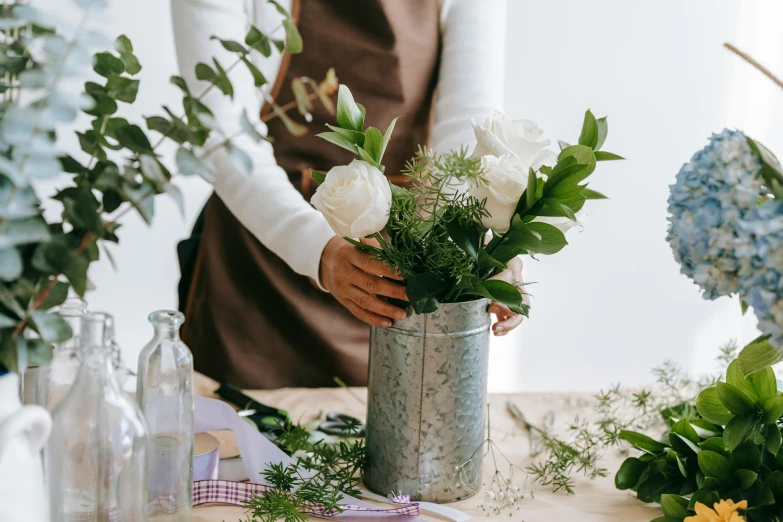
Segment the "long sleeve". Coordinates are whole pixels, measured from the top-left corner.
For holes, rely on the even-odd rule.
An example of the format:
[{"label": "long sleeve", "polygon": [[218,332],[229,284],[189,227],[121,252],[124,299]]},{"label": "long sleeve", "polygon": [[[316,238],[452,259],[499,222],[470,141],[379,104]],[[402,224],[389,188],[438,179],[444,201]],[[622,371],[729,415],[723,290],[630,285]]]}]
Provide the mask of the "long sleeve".
[{"label": "long sleeve", "polygon": [[[327,242],[335,235],[322,215],[310,206],[290,182],[285,171],[277,165],[271,144],[265,141],[257,144],[245,135],[233,141],[253,160],[253,171],[249,177],[239,170],[227,152],[222,149],[210,156],[216,170],[215,191],[238,220],[263,244],[287,263],[295,272],[318,280],[321,254]],[[217,41],[209,39],[211,35],[242,42],[250,24],[246,10],[246,0],[171,0],[176,48],[181,74],[193,93],[200,93],[209,85],[196,79],[194,69],[198,62],[210,63],[215,56],[223,67],[228,67],[236,57],[225,51]],[[252,121],[256,119],[262,104],[262,100],[248,70],[241,64],[228,73],[234,88],[233,100],[214,88],[202,101],[214,112],[218,127],[229,137],[239,130],[242,111],[246,110]],[[278,74],[280,60],[266,59],[256,54],[254,62],[272,84]],[[265,22],[260,29],[269,32],[278,27],[281,20],[272,9],[255,18]],[[217,136],[205,148],[221,139]]]},{"label": "long sleeve", "polygon": [[441,12],[442,53],[438,84],[434,108],[434,123],[431,140],[433,150],[443,152],[476,142],[471,123],[471,119],[483,121],[491,111],[502,109],[503,93],[506,5],[506,0],[444,0]]}]

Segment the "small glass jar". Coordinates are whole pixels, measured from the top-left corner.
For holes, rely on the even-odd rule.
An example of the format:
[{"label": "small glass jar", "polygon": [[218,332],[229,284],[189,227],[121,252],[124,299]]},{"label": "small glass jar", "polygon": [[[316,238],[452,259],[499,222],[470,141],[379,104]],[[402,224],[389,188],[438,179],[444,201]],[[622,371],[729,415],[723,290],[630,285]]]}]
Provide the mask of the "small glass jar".
[{"label": "small glass jar", "polygon": [[75,381],[68,392],[54,409],[52,434],[45,450],[45,468],[48,481],[51,522],[71,522],[77,520],[103,520],[115,522],[143,522],[147,520],[146,427],[138,407],[120,387],[116,379],[107,326],[111,319],[107,313],[88,313],[82,317],[78,348],[80,365]]},{"label": "small glass jar", "polygon": [[154,337],[140,352],[137,379],[137,399],[149,426],[149,449],[148,453],[150,520],[160,517],[167,520],[189,522],[191,518],[193,473],[192,464],[194,427],[193,376],[193,364],[191,351],[179,338],[179,329],[185,318],[180,312],[163,310],[151,313],[149,318],[154,330]]},{"label": "small glass jar", "polygon": [[46,408],[51,412],[59,401],[63,398],[74,383],[80,364],[78,353],[78,348],[80,341],[81,319],[87,311],[87,303],[81,298],[69,298],[60,306],[58,313],[71,327],[73,334],[70,339],[54,346],[52,360],[48,363],[39,367],[36,382],[36,403]]}]

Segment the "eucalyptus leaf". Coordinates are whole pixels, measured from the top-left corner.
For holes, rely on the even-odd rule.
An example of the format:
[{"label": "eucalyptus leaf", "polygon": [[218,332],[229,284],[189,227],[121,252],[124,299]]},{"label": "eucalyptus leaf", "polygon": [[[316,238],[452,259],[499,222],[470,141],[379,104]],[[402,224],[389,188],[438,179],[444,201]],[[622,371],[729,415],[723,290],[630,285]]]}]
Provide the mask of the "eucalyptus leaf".
[{"label": "eucalyptus leaf", "polygon": [[168,182],[165,186],[165,192],[173,199],[177,206],[180,213],[181,217],[185,218],[185,203],[184,196],[181,190],[175,184]]},{"label": "eucalyptus leaf", "polygon": [[42,311],[32,311],[30,314],[30,321],[32,325],[44,341],[52,343],[58,343],[63,342],[71,338],[73,334],[72,330],[68,323],[59,315]]},{"label": "eucalyptus leaf", "polygon": [[50,239],[50,235],[49,228],[43,218],[36,216],[37,217],[24,218],[7,222],[4,233],[0,237],[0,249],[5,249],[16,246],[33,243],[44,242]]},{"label": "eucalyptus leaf", "polygon": [[267,79],[256,65],[251,62],[247,57],[240,58],[250,73],[254,80],[254,84],[256,87],[260,87],[268,83]]},{"label": "eucalyptus leaf", "polygon": [[133,53],[133,46],[131,40],[125,35],[120,35],[115,41],[114,47],[117,52],[122,53]]},{"label": "eucalyptus leaf", "polygon": [[257,143],[268,139],[260,133],[253,124],[250,120],[245,109],[244,108],[240,120],[240,127],[242,131]]},{"label": "eucalyptus leaf", "polygon": [[209,39],[213,40],[217,40],[222,44],[223,48],[230,52],[235,53],[247,54],[249,52],[243,45],[236,41],[230,40],[221,39],[215,36],[213,36]]},{"label": "eucalyptus leaf", "polygon": [[16,248],[11,247],[9,248],[0,249],[0,280],[7,281],[13,281],[21,275],[23,268],[22,258],[19,252]]}]

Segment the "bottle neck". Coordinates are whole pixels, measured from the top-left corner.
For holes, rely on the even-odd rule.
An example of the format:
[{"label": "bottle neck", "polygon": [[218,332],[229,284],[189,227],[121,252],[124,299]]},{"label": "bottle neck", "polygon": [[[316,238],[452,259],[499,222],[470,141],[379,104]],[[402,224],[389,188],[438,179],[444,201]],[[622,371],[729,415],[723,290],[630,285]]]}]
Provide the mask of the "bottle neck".
[{"label": "bottle neck", "polygon": [[176,341],[180,340],[179,328],[176,328],[170,325],[154,325],[154,335],[157,339],[166,340],[172,340]]}]

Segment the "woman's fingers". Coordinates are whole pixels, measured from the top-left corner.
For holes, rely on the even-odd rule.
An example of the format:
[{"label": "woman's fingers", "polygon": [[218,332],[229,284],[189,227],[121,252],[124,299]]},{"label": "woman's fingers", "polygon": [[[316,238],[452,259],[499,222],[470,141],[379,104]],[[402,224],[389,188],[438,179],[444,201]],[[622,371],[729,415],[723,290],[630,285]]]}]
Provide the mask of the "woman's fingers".
[{"label": "woman's fingers", "polygon": [[516,315],[505,305],[498,302],[494,302],[489,306],[488,311],[496,315],[500,318],[500,316],[508,317],[506,316]]},{"label": "woman's fingers", "polygon": [[348,294],[349,299],[361,308],[382,317],[400,320],[404,319],[407,315],[404,310],[387,302],[382,300],[358,287],[354,287]]},{"label": "woman's fingers", "polygon": [[522,323],[524,317],[522,315],[514,314],[514,315],[503,317],[503,319],[496,323],[492,327],[493,331],[496,336],[503,336],[518,326]]},{"label": "woman's fingers", "polygon": [[366,310],[351,300],[345,300],[342,304],[356,317],[362,321],[372,326],[387,328],[392,324],[390,319]]},{"label": "woman's fingers", "polygon": [[390,269],[386,266],[374,260],[371,255],[355,247],[351,253],[349,259],[352,264],[362,271],[367,273],[402,281],[403,277]]},{"label": "woman's fingers", "polygon": [[406,288],[402,285],[385,278],[363,272],[357,269],[354,275],[351,279],[354,285],[370,294],[390,297],[401,300],[408,301],[406,293]]}]

